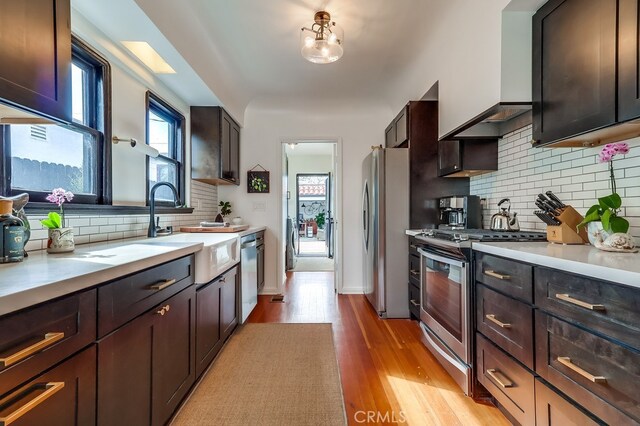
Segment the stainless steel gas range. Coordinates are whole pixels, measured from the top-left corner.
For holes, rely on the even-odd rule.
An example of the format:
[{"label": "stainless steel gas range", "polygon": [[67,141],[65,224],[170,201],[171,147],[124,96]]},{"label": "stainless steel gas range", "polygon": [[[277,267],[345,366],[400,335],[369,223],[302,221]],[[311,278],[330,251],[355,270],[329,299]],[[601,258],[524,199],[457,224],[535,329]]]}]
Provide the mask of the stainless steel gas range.
[{"label": "stainless steel gas range", "polygon": [[473,242],[522,241],[546,241],[546,234],[535,232],[501,232],[477,229],[455,230],[438,230],[421,230],[415,236],[419,243],[421,258],[420,281],[421,279],[420,322],[423,333],[423,342],[432,353],[460,386],[466,395],[472,396],[473,386],[473,349],[472,338],[473,322],[472,313],[473,299],[471,246]]}]

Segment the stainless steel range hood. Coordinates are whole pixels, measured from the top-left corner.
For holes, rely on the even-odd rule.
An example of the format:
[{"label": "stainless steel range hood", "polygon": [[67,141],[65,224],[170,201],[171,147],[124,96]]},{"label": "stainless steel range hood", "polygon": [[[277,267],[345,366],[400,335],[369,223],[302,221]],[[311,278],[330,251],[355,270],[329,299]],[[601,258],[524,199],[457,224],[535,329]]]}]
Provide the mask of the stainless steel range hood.
[{"label": "stainless steel range hood", "polygon": [[[499,85],[495,86],[489,81],[489,87],[496,87],[492,97],[485,100],[485,111],[478,111],[477,115],[440,138],[440,140],[452,140],[468,138],[499,138],[512,131],[532,123],[531,109],[532,67],[531,61],[532,55],[532,17],[535,10],[532,5],[519,0],[510,2],[509,6],[503,10],[501,20],[500,74]],[[473,92],[468,95],[473,97]]]},{"label": "stainless steel range hood", "polygon": [[440,140],[465,139],[494,138],[500,138],[506,134],[530,124],[532,120],[531,110],[532,106],[531,102],[500,102],[498,103],[442,137]]}]

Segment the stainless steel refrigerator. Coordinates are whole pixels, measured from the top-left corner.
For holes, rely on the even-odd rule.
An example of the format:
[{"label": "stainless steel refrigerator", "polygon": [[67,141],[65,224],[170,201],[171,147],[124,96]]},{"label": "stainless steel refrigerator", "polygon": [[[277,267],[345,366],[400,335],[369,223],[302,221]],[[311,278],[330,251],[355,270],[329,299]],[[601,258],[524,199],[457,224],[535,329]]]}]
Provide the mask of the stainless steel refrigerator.
[{"label": "stainless steel refrigerator", "polygon": [[363,232],[365,294],[378,315],[384,318],[409,318],[408,281],[408,245],[405,231],[409,226],[409,157],[407,148],[392,148],[372,147],[372,151],[363,162],[362,228]]}]

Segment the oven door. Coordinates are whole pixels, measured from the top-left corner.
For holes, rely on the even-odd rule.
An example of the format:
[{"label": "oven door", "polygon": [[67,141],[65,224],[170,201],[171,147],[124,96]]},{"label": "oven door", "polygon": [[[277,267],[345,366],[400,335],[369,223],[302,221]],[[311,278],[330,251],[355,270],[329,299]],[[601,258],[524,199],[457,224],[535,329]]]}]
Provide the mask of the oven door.
[{"label": "oven door", "polygon": [[469,340],[469,328],[470,324],[469,311],[468,271],[469,264],[465,260],[449,258],[439,254],[432,253],[423,249],[419,249],[421,256],[421,301],[420,318],[423,323],[428,326],[437,337],[466,364],[470,366],[471,360]]}]

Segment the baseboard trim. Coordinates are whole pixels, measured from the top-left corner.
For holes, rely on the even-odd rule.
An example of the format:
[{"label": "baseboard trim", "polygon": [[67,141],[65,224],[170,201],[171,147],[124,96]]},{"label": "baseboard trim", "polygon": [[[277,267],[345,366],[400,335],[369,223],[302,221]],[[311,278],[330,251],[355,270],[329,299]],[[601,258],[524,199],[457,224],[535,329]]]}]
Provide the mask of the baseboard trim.
[{"label": "baseboard trim", "polygon": [[361,288],[353,287],[349,287],[347,288],[342,288],[342,291],[341,289],[340,294],[363,294],[363,289]]},{"label": "baseboard trim", "polygon": [[272,288],[264,287],[260,293],[258,294],[261,295],[273,295],[280,294],[280,293],[277,288]]}]

